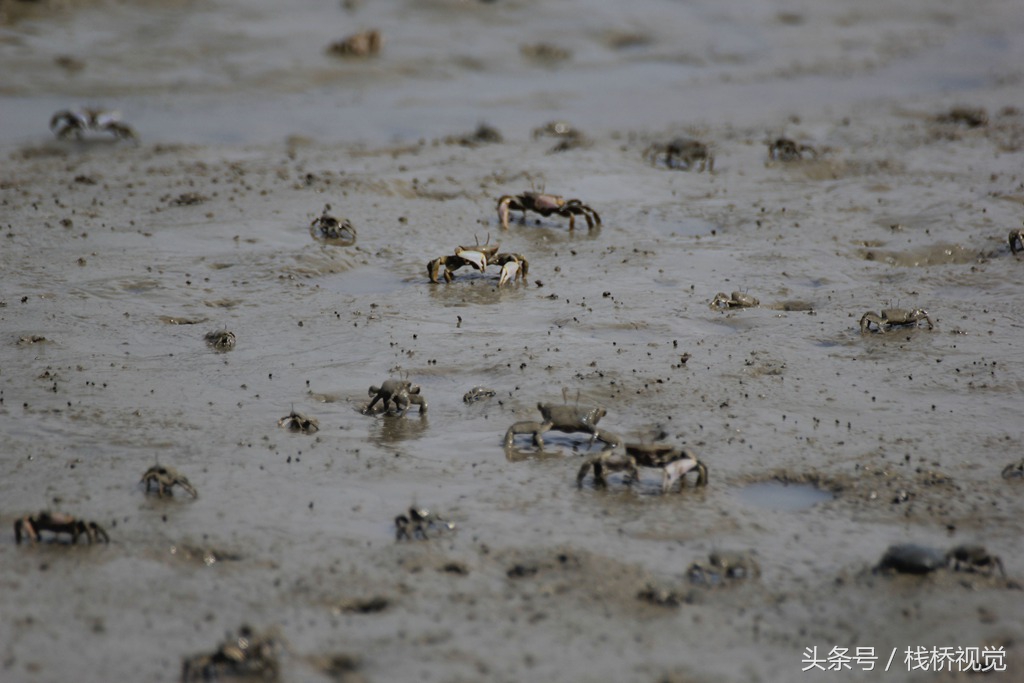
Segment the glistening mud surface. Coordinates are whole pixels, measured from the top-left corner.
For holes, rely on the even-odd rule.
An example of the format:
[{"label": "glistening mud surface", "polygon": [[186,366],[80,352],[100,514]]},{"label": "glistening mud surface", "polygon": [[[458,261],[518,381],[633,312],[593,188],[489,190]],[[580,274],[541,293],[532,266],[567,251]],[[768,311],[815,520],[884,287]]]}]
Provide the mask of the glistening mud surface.
[{"label": "glistening mud surface", "polygon": [[[16,76],[2,101],[40,133],[7,143],[0,178],[0,419],[4,425],[0,517],[7,530],[17,517],[49,507],[98,521],[112,536],[110,546],[16,545],[10,530],[0,538],[0,672],[5,681],[178,679],[182,657],[210,650],[243,622],[281,635],[283,680],[779,681],[798,677],[807,647],[874,647],[881,665],[895,647],[894,680],[960,680],[951,674],[906,673],[906,647],[1003,647],[1007,672],[985,680],[1018,680],[1022,669],[1023,482],[1001,478],[1003,466],[1021,459],[1021,290],[1024,260],[1010,255],[1006,233],[1022,225],[1024,106],[1009,56],[949,95],[935,79],[909,99],[892,87],[862,105],[811,94],[805,69],[773,71],[778,97],[763,106],[762,70],[795,57],[832,79],[859,53],[887,57],[850,76],[860,88],[949,64],[947,51],[980,35],[1006,40],[998,55],[1020,54],[1019,17],[999,3],[982,19],[964,2],[937,19],[925,6],[892,18],[921,29],[894,40],[819,41],[819,21],[841,38],[858,17],[750,18],[710,13],[736,32],[698,50],[695,109],[644,109],[636,119],[612,106],[588,115],[586,104],[517,95],[520,73],[552,85],[605,73],[618,96],[642,85],[627,69],[653,64],[650,98],[675,101],[658,83],[674,43],[654,30],[644,60],[592,44],[598,28],[622,28],[620,18],[582,14],[583,29],[530,3],[496,3],[502,17],[543,41],[566,35],[575,57],[556,69],[489,61],[442,87],[460,93],[464,131],[436,113],[438,95],[383,56],[363,66],[395,78],[367,91],[368,111],[397,93],[411,97],[408,110],[391,113],[415,134],[393,141],[383,121],[354,123],[353,142],[301,127],[308,110],[267,133],[232,118],[245,145],[212,134],[245,93],[212,98],[199,79],[184,90],[200,132],[172,141],[187,121],[159,109],[159,94],[126,97],[141,144],[54,142],[45,135],[56,85]],[[711,485],[662,496],[660,473],[646,469],[631,488],[614,474],[606,491],[574,481],[588,447],[585,437],[550,433],[540,454],[523,438],[506,454],[500,440],[512,422],[538,419],[537,401],[561,401],[564,386],[571,402],[608,408],[601,425],[633,442],[664,432],[708,463]],[[908,541],[941,547],[979,541],[1003,559],[1009,578],[966,572],[891,577],[869,573],[889,544]],[[561,217],[499,229],[494,200],[533,186],[581,199],[602,214],[602,226],[569,233]],[[487,238],[530,262],[528,283],[496,288],[496,272],[459,271],[452,285],[428,283],[425,262]],[[362,416],[368,386],[405,374],[421,386],[430,410],[401,417]],[[713,144],[714,173],[672,171],[643,161],[647,146],[685,133]],[[750,551],[761,577],[714,589],[691,585],[686,568],[718,550]],[[457,529],[427,541],[395,542],[393,519],[414,503],[442,513]],[[860,334],[860,316],[894,306],[927,309],[935,327]],[[828,497],[801,509],[747,503],[744,492],[767,481],[815,489]],[[189,476],[200,497],[144,495],[138,478],[157,459]],[[567,110],[591,144],[559,154],[529,132]],[[328,203],[359,230],[352,247],[312,238],[309,225]],[[768,164],[766,140],[782,133],[822,150],[816,160]],[[469,133],[482,117],[499,127],[505,142],[471,147],[443,141],[441,134]],[[988,125],[973,128],[934,119],[962,103],[987,108]],[[754,294],[762,306],[721,312],[707,305],[717,291]],[[143,76],[111,60],[114,86],[95,95],[121,98]],[[276,426],[293,408],[320,420],[315,435],[292,434]],[[481,79],[494,85],[511,112],[472,105]],[[203,338],[216,329],[235,333],[235,349],[218,353]],[[744,27],[763,40],[765,61],[742,53]],[[466,405],[461,396],[478,384],[497,391],[490,400]],[[679,598],[666,605],[638,597],[652,585]],[[431,29],[441,54],[459,20]],[[368,2],[385,35],[402,23]],[[354,675],[327,664],[339,654],[358,658]],[[454,3],[429,3],[438,17],[464,17]],[[60,35],[53,18],[36,20],[34,30]],[[644,4],[678,19],[676,2]],[[415,43],[392,42],[397,54],[416,55]],[[836,677],[877,681],[857,667]],[[785,50],[781,33],[806,41]],[[476,31],[493,23],[473,13]]]}]

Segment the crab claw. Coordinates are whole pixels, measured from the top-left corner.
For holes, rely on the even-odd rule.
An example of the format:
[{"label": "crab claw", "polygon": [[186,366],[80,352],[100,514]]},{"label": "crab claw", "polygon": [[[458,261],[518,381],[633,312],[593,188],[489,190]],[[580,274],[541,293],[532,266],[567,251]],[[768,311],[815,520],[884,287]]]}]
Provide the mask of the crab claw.
[{"label": "crab claw", "polygon": [[467,250],[460,247],[455,250],[455,255],[461,258],[481,272],[485,271],[487,259],[484,254],[479,251]]},{"label": "crab claw", "polygon": [[510,204],[513,198],[507,195],[499,199],[497,210],[502,229],[507,230],[509,226]]},{"label": "crab claw", "polygon": [[505,263],[501,268],[499,282],[499,287],[503,285],[510,280],[514,281],[519,271],[520,265],[518,260],[513,259]]}]

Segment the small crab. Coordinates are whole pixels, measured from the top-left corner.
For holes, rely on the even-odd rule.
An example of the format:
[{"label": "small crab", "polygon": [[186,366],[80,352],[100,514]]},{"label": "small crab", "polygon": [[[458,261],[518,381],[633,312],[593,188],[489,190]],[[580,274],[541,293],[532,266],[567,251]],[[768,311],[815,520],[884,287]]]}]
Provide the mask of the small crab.
[{"label": "small crab", "polygon": [[508,229],[509,219],[511,211],[522,211],[524,220],[527,211],[532,211],[546,217],[552,215],[558,215],[569,219],[569,231],[574,230],[575,222],[574,216],[581,215],[586,219],[589,229],[602,223],[598,213],[578,199],[565,199],[560,196],[532,191],[528,191],[515,196],[505,195],[499,198],[497,205],[498,215],[503,229]]},{"label": "small crab", "polygon": [[690,451],[669,445],[657,444],[624,443],[625,454],[614,454],[614,451],[608,450],[588,458],[579,470],[576,483],[580,487],[589,470],[593,468],[595,485],[605,487],[604,471],[627,471],[627,481],[631,484],[639,480],[638,467],[661,469],[663,474],[662,481],[662,493],[670,491],[675,483],[691,471],[696,471],[698,475],[695,486],[706,486],[708,482],[708,468]]},{"label": "small crab", "polygon": [[427,274],[432,283],[439,283],[439,277],[443,275],[445,282],[450,283],[453,279],[453,273],[461,267],[469,266],[480,272],[484,272],[486,267],[497,254],[501,244],[489,245],[490,235],[484,245],[480,245],[478,239],[473,247],[457,246],[453,254],[436,258],[427,263]]},{"label": "small crab", "polygon": [[40,540],[41,531],[48,531],[57,534],[65,533],[71,535],[71,543],[77,543],[79,536],[85,535],[90,544],[99,541],[109,544],[109,537],[103,528],[95,522],[82,520],[63,513],[54,513],[44,510],[36,515],[26,515],[15,521],[14,528],[16,543],[20,544],[23,535],[30,541],[34,542]]},{"label": "small crab", "polygon": [[1015,463],[1012,463],[1004,467],[1001,473],[1002,478],[1009,480],[1012,479],[1024,479],[1024,459]]},{"label": "small crab", "polygon": [[318,234],[324,238],[343,241],[350,244],[355,242],[357,234],[356,230],[349,220],[345,218],[340,220],[330,215],[331,208],[331,204],[325,204],[322,215],[314,219],[311,223],[310,227],[315,230]]},{"label": "small crab", "polygon": [[692,563],[687,570],[687,576],[692,583],[712,587],[720,586],[730,582],[759,578],[761,573],[760,566],[753,557],[752,553],[737,551],[715,551],[709,554],[707,565],[697,562]]},{"label": "small crab", "polygon": [[396,540],[412,540],[417,539],[428,540],[427,529],[434,530],[449,531],[454,530],[455,524],[448,521],[424,508],[418,508],[412,505],[409,509],[407,514],[401,514],[395,518]]},{"label": "small crab", "polygon": [[214,349],[221,352],[228,351],[234,348],[236,344],[236,336],[233,332],[226,330],[208,332],[205,336],[206,342]]},{"label": "small crab", "polygon": [[929,329],[933,329],[934,326],[927,312],[923,309],[883,309],[880,316],[872,312],[865,313],[860,320],[860,329],[862,333],[869,331],[873,324],[878,332],[886,332],[895,326],[905,326],[910,325],[917,327],[920,320],[927,323]]},{"label": "small crab", "polygon": [[156,483],[158,496],[162,498],[165,492],[169,495],[173,495],[172,487],[176,485],[180,486],[195,499],[199,495],[188,479],[173,468],[157,464],[149,468],[144,474],[140,482],[146,485],[146,492],[150,491],[151,483]]},{"label": "small crab", "polygon": [[947,566],[949,562],[949,556],[938,549],[917,544],[905,543],[890,546],[873,570],[874,573],[884,572],[889,573],[893,572],[915,574],[926,574]]},{"label": "small crab", "polygon": [[768,155],[770,160],[775,161],[787,162],[800,161],[806,158],[816,158],[818,154],[817,150],[810,145],[798,143],[788,138],[780,137],[767,143],[769,148]]},{"label": "small crab", "polygon": [[655,143],[648,147],[643,154],[644,159],[649,159],[652,165],[663,159],[666,167],[671,169],[692,170],[713,172],[715,157],[706,144],[692,138],[676,138],[667,143]]},{"label": "small crab", "polygon": [[524,421],[515,423],[507,430],[504,440],[504,447],[511,448],[516,434],[531,434],[534,445],[538,448],[543,448],[542,434],[548,431],[557,431],[565,433],[591,433],[592,440],[600,440],[609,446],[613,447],[621,443],[621,439],[612,433],[599,431],[595,426],[607,412],[603,407],[589,408],[581,408],[574,406],[545,403],[538,403],[537,406],[543,418],[544,422]]},{"label": "small crab", "polygon": [[427,407],[427,401],[421,394],[421,387],[406,380],[388,379],[383,382],[381,386],[371,386],[367,392],[372,399],[368,406],[363,410],[363,414],[372,414],[375,406],[379,401],[383,401],[383,412],[388,413],[392,411],[392,403],[394,412],[399,415],[404,415],[410,405],[418,405],[420,414],[426,413]]},{"label": "small crab", "polygon": [[268,680],[277,680],[279,674],[278,651],[279,647],[276,639],[268,635],[260,635],[247,626],[241,626],[237,638],[229,636],[213,653],[195,655],[183,660],[181,680],[185,682],[201,680],[208,681],[223,677],[254,678],[258,676]]},{"label": "small crab", "polygon": [[317,419],[295,411],[294,407],[289,414],[279,419],[278,426],[286,428],[294,432],[313,433],[319,430],[319,423]]},{"label": "small crab", "polygon": [[51,118],[49,126],[58,139],[67,139],[73,135],[78,139],[82,139],[86,130],[112,133],[116,138],[135,140],[136,135],[132,127],[122,121],[118,112],[86,107],[80,107],[75,109],[58,111]]},{"label": "small crab", "polygon": [[[1006,573],[1000,557],[990,554],[984,546],[973,544],[964,544],[953,547],[946,555],[948,562],[952,563],[954,571],[962,571],[983,572],[990,575],[997,569],[1005,579]],[[967,568],[962,570],[961,566]]]},{"label": "small crab", "polygon": [[744,292],[735,291],[728,295],[722,292],[717,293],[708,306],[713,309],[723,310],[735,308],[741,308],[756,307],[760,304],[758,299]]},{"label": "small crab", "polygon": [[473,403],[492,398],[497,395],[495,390],[480,386],[475,386],[464,394],[463,399],[464,403]]},{"label": "small crab", "polygon": [[1014,229],[1009,232],[1008,241],[1009,246],[1013,255],[1016,255],[1020,251],[1024,251],[1024,229]]},{"label": "small crab", "polygon": [[329,53],[343,57],[349,57],[364,58],[378,55],[383,43],[380,31],[375,29],[370,29],[352,35],[331,44],[327,49]]}]

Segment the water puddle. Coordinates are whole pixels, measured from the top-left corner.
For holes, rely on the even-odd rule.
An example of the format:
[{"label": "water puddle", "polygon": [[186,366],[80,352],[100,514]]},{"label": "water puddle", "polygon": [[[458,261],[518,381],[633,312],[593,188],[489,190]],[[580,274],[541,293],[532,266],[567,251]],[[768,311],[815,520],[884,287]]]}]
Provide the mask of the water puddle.
[{"label": "water puddle", "polygon": [[742,488],[738,491],[737,495],[740,501],[752,507],[780,511],[798,511],[811,508],[816,505],[833,499],[834,495],[827,491],[822,490],[811,484],[789,484],[773,481],[755,483]]}]

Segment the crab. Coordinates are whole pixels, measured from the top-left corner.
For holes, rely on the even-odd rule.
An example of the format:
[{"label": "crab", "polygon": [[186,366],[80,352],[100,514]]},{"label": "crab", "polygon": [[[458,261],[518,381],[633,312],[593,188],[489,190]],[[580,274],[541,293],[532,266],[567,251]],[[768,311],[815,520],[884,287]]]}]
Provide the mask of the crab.
[{"label": "crab", "polygon": [[769,152],[768,150],[769,159],[773,161],[789,162],[805,160],[805,155],[810,158],[816,158],[818,154],[817,150],[810,145],[798,143],[788,138],[780,137],[772,141],[768,142]]},{"label": "crab", "polygon": [[236,344],[236,336],[233,332],[226,330],[208,332],[205,336],[205,341],[216,350],[221,352],[228,351],[234,348]]},{"label": "crab", "polygon": [[278,426],[286,428],[292,431],[306,433],[313,433],[319,430],[319,423],[317,419],[295,411],[294,407],[289,414],[279,419]]},{"label": "crab", "polygon": [[325,204],[322,215],[314,219],[309,226],[324,238],[344,241],[350,243],[354,243],[357,235],[357,231],[348,219],[344,218],[340,220],[330,215],[331,208],[331,204]]},{"label": "crab", "polygon": [[475,386],[464,394],[463,399],[464,403],[474,403],[482,400],[486,400],[496,396],[496,391],[492,389],[481,386]]},{"label": "crab", "polygon": [[1024,251],[1024,229],[1014,229],[1009,232],[1008,241],[1009,246],[1013,255],[1016,255],[1020,251]]},{"label": "crab", "polygon": [[644,159],[649,159],[652,165],[657,163],[659,159],[663,159],[666,166],[671,169],[692,170],[713,172],[715,157],[706,144],[692,138],[676,138],[667,143],[655,143],[648,147],[643,154]]},{"label": "crab", "polygon": [[557,431],[565,433],[591,433],[592,441],[599,440],[611,447],[619,445],[622,439],[608,431],[601,431],[596,428],[597,423],[607,412],[603,407],[589,408],[581,408],[574,406],[545,403],[538,403],[537,406],[543,418],[544,422],[528,421],[518,422],[509,427],[504,438],[504,448],[511,448],[517,434],[531,434],[533,443],[538,448],[543,448],[542,434],[548,431]]},{"label": "crab", "polygon": [[726,310],[726,309],[756,307],[759,305],[759,300],[751,295],[743,292],[735,291],[727,295],[722,292],[717,293],[710,303],[709,307],[713,309]]},{"label": "crab", "polygon": [[49,126],[57,138],[62,140],[74,136],[80,140],[84,137],[84,131],[89,130],[111,133],[117,138],[135,140],[136,135],[132,127],[122,121],[119,112],[87,107],[80,107],[74,109],[57,111],[51,118]]},{"label": "crab", "polygon": [[758,563],[749,552],[735,551],[715,551],[709,554],[707,565],[697,562],[692,563],[687,570],[687,575],[692,583],[703,585],[711,587],[722,585],[728,582],[740,581],[760,577],[761,571]]},{"label": "crab", "polygon": [[450,283],[453,279],[453,272],[464,266],[469,266],[480,272],[484,272],[488,263],[496,257],[501,244],[489,245],[490,235],[484,245],[480,245],[477,237],[474,247],[457,246],[453,254],[438,257],[428,262],[427,267],[427,274],[432,283],[439,283],[439,278],[442,274],[442,266],[444,282]]},{"label": "crab", "polygon": [[1007,576],[1001,559],[997,556],[990,554],[984,546],[973,544],[961,544],[951,549],[946,555],[948,563],[952,563],[954,571],[961,571],[961,567],[967,567],[963,571],[972,571],[983,572],[990,575],[997,569],[1002,577]]},{"label": "crab", "polygon": [[1001,473],[1002,478],[1009,480],[1012,479],[1024,479],[1024,459],[1015,463],[1011,463],[1004,467]]},{"label": "crab", "polygon": [[20,544],[23,535],[31,542],[39,541],[42,531],[49,531],[55,534],[65,533],[71,535],[71,543],[77,543],[79,536],[85,535],[90,544],[99,541],[109,544],[109,536],[101,526],[95,522],[82,520],[70,515],[44,510],[35,515],[25,515],[14,522],[14,530],[16,543]]},{"label": "crab", "polygon": [[869,331],[873,324],[878,332],[886,332],[895,326],[905,326],[910,325],[917,327],[920,320],[927,322],[929,330],[935,328],[927,312],[923,309],[916,309],[883,309],[880,316],[870,311],[865,313],[860,320],[860,329],[862,333]]},{"label": "crab", "polygon": [[427,529],[449,531],[454,530],[455,525],[424,508],[418,508],[412,505],[409,509],[407,514],[401,514],[395,518],[396,540],[412,540],[417,539],[428,540]]},{"label": "crab", "polygon": [[363,414],[372,414],[375,406],[379,401],[383,401],[383,413],[391,412],[393,404],[395,414],[404,415],[410,405],[418,405],[420,414],[426,413],[428,403],[421,393],[421,387],[406,380],[388,379],[383,382],[381,386],[369,386],[368,395],[373,399],[363,411]]},{"label": "crab", "polygon": [[602,223],[598,213],[578,199],[565,199],[561,196],[532,191],[528,191],[518,195],[505,195],[499,198],[497,205],[498,215],[503,229],[508,229],[509,219],[511,211],[522,211],[524,220],[527,211],[532,211],[545,217],[555,214],[569,219],[569,231],[575,230],[575,215],[581,215],[586,219],[589,229]]},{"label": "crab", "polygon": [[256,633],[248,626],[242,626],[237,637],[229,636],[214,652],[196,655],[183,659],[181,680],[185,682],[200,680],[208,681],[222,677],[232,677],[254,679],[258,676],[267,680],[277,680],[279,674],[278,651],[279,647],[277,640],[270,636]]},{"label": "crab", "polygon": [[173,468],[157,464],[149,468],[142,477],[139,483],[145,483],[148,494],[152,483],[156,483],[158,496],[162,498],[165,492],[169,495],[173,495],[172,487],[178,485],[194,498],[198,496],[197,492],[188,479]]},{"label": "crab", "polygon": [[529,268],[529,263],[521,254],[513,253],[500,253],[488,260],[488,265],[497,265],[501,266],[498,285],[499,287],[510,281],[514,283],[519,282],[525,283]]},{"label": "crab", "polygon": [[329,53],[344,57],[352,57],[363,58],[378,55],[382,46],[383,41],[380,31],[375,29],[371,29],[351,35],[328,46]]},{"label": "crab", "polygon": [[595,485],[605,487],[604,471],[627,471],[626,480],[631,484],[639,480],[638,467],[661,469],[663,474],[662,481],[662,493],[670,491],[674,484],[689,472],[695,470],[698,475],[695,486],[706,486],[708,482],[708,469],[691,451],[663,444],[624,443],[625,454],[615,454],[613,450],[606,450],[587,459],[581,467],[577,476],[577,485],[581,486],[588,472],[593,468]]},{"label": "crab", "polygon": [[915,574],[926,574],[947,566],[949,562],[949,556],[938,549],[917,544],[905,543],[890,546],[873,570],[874,573],[889,573],[893,572]]}]

